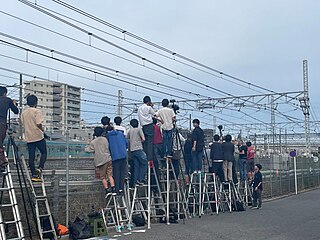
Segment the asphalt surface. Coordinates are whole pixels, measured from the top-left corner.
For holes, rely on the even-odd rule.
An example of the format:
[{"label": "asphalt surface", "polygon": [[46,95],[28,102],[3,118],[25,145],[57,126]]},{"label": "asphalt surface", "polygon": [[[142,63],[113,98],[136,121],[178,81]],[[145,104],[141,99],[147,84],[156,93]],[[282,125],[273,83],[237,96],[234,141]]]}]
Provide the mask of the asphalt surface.
[{"label": "asphalt surface", "polygon": [[320,193],[320,189],[308,192],[290,197],[263,203],[262,209],[258,210],[248,210],[244,212],[222,213],[213,216],[207,215],[200,218],[195,218],[188,220],[184,225],[183,223],[167,225],[163,224],[153,224],[151,229],[143,233],[132,233],[129,235],[116,236],[110,235],[109,239],[137,240],[148,239],[157,240],[172,239],[176,240],[205,239],[216,239],[227,240],[231,239],[252,240],[274,239],[277,240],[320,240],[320,209],[319,205]]}]

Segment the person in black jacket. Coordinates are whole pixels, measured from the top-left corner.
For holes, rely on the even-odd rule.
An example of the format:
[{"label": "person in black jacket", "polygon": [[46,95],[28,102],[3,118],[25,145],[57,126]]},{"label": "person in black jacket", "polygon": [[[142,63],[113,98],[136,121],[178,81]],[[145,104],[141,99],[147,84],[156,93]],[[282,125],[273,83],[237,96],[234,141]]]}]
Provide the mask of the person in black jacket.
[{"label": "person in black jacket", "polygon": [[192,173],[192,136],[189,132],[187,135],[187,139],[184,146],[184,151],[185,169],[185,180],[186,184],[189,184],[189,177]]},{"label": "person in black jacket", "polygon": [[222,145],[220,141],[219,143],[220,137],[218,134],[214,135],[214,141],[211,146],[210,151],[210,159],[212,160],[212,164],[213,172],[218,176],[220,181],[222,182],[224,181],[223,170],[222,171],[223,158]]},{"label": "person in black jacket", "polygon": [[232,138],[231,135],[226,135],[224,144],[223,142],[222,144],[223,158],[223,167],[224,177],[225,181],[232,181],[232,167],[234,159],[234,145],[235,144],[231,143]]},{"label": "person in black jacket", "polygon": [[7,160],[5,157],[4,152],[3,143],[6,137],[7,125],[7,117],[9,108],[10,110],[16,114],[20,113],[19,112],[16,101],[11,99],[7,97],[7,88],[1,86],[0,89],[0,171],[5,173],[5,169],[8,164]]},{"label": "person in black jacket", "polygon": [[252,205],[252,209],[260,209],[262,206],[262,192],[263,188],[262,183],[262,175],[261,171],[262,167],[261,164],[256,164],[255,167],[255,171],[253,183],[253,190],[252,199],[253,197]]},{"label": "person in black jacket", "polygon": [[204,132],[200,127],[200,123],[199,119],[194,119],[193,122],[194,129],[192,133],[192,171],[195,172],[201,172],[202,168],[202,161],[204,146]]}]

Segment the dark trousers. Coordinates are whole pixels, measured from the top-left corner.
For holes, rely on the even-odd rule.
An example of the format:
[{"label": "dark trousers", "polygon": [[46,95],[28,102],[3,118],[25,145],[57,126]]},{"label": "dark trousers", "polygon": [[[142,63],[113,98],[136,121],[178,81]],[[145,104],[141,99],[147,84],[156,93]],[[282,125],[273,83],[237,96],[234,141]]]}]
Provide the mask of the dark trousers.
[{"label": "dark trousers", "polygon": [[[173,170],[175,174],[177,179],[179,179],[179,174],[180,170],[179,161],[181,160],[177,159],[172,159],[172,162]],[[174,179],[173,173],[171,173],[170,176],[171,179]]]},{"label": "dark trousers", "polygon": [[245,159],[239,158],[238,164],[239,168],[240,178],[241,181],[245,181],[247,174],[247,167],[246,165],[247,159]]},{"label": "dark trousers", "polygon": [[115,182],[115,189],[116,193],[119,193],[119,190],[124,190],[125,178],[127,170],[126,161],[125,157],[124,159],[122,159],[116,160],[112,162],[113,173],[113,177]]},{"label": "dark trousers", "polygon": [[258,189],[256,192],[254,188],[254,190],[252,196],[253,200],[252,198],[253,201],[252,202],[253,207],[257,207],[261,208],[262,204],[262,190]]},{"label": "dark trousers", "polygon": [[192,171],[202,171],[202,160],[203,152],[201,151],[194,151],[196,152],[192,152]]},{"label": "dark trousers", "polygon": [[132,151],[131,154],[132,163],[134,167],[133,182],[133,184],[137,183],[137,181],[144,181],[148,168],[148,163],[146,155],[144,151],[142,150],[138,150],[136,151]]},{"label": "dark trousers", "polygon": [[41,155],[40,159],[39,168],[44,169],[44,165],[47,159],[47,150],[45,138],[37,142],[27,143],[29,155],[29,165],[32,176],[35,176],[36,174],[35,170],[35,165],[34,160],[35,162],[35,157],[36,149],[38,149],[40,151]]},{"label": "dark trousers", "polygon": [[6,157],[5,159],[4,150],[4,146],[3,148],[4,141],[6,137],[7,125],[4,123],[0,123],[0,166],[6,166],[8,163]]},{"label": "dark trousers", "polygon": [[154,148],[153,144],[154,138],[154,128],[152,122],[151,124],[145,125],[142,129],[145,136],[145,140],[143,144],[143,148],[147,156],[147,160],[149,161],[153,159],[154,155]]},{"label": "dark trousers", "polygon": [[214,161],[213,160],[212,167],[213,171],[218,177],[220,181],[220,182],[224,182],[224,175],[222,165],[223,165],[223,161],[218,162]]},{"label": "dark trousers", "polygon": [[235,184],[239,183],[238,182],[238,177],[236,169],[236,160],[231,161],[233,162],[232,169],[232,179]]}]

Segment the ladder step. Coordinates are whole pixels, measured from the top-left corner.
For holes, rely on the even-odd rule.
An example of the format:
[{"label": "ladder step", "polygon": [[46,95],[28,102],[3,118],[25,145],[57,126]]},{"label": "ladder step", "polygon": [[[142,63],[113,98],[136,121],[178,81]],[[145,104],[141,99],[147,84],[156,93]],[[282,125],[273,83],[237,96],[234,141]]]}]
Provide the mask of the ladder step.
[{"label": "ladder step", "polygon": [[1,205],[0,206],[0,207],[4,207],[2,208],[8,207],[12,207],[17,205],[19,204],[3,204]]},{"label": "ladder step", "polygon": [[11,190],[11,188],[0,188],[0,191],[7,191]]},{"label": "ladder step", "polygon": [[135,198],[135,201],[138,201],[141,200],[139,201],[144,200],[148,200],[150,198],[148,197],[138,197],[140,198]]},{"label": "ladder step", "polygon": [[36,196],[36,200],[39,201],[43,201],[47,200],[47,196]]},{"label": "ladder step", "polygon": [[44,217],[50,217],[52,215],[50,214],[43,214],[38,216],[41,218]]},{"label": "ladder step", "polygon": [[144,212],[148,212],[148,210],[135,210],[132,212],[137,213]]},{"label": "ladder step", "polygon": [[19,222],[21,221],[17,221],[14,220],[10,221],[4,221],[0,223],[1,224],[14,224]]},{"label": "ladder step", "polygon": [[56,231],[54,230],[50,230],[46,231],[42,231],[42,234],[53,233]]}]

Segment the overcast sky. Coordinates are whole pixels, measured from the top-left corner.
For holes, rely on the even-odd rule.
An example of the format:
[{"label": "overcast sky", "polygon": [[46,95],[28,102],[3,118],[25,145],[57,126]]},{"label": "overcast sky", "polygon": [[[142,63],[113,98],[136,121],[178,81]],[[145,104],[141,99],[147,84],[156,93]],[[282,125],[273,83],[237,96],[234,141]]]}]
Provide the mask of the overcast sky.
[{"label": "overcast sky", "polygon": [[[316,115],[320,116],[319,84],[320,74],[319,43],[320,1],[316,0],[296,1],[298,0],[240,1],[186,1],[145,1],[99,0],[66,2],[126,30],[199,62],[252,83],[280,92],[299,91],[303,90],[302,73],[302,61],[306,58],[309,62],[309,83],[311,103]],[[182,89],[206,96],[215,97],[223,97],[217,93],[189,83],[182,79],[174,79],[171,73],[166,72],[169,76],[144,68],[141,64],[160,70],[150,64],[98,40],[91,39],[92,45],[135,62],[131,63],[126,61],[36,27],[0,13],[0,32],[4,33],[105,66],[155,81],[168,86]],[[122,83],[79,69],[34,55],[28,54],[28,61],[116,85],[111,86],[65,74],[0,56],[0,66],[42,77],[46,77],[93,90],[105,92],[105,96],[91,94],[85,91],[83,95],[85,99],[116,104],[116,99],[108,98],[108,94],[116,95],[118,89],[123,89],[125,97],[141,100],[144,94],[150,94],[156,102],[165,97],[179,99],[177,91],[158,89],[168,93],[168,95]],[[91,29],[93,33],[189,77],[233,95],[259,94],[239,84],[231,83],[162,57],[95,30]],[[0,10],[84,42],[90,41],[87,35],[15,0],[2,1]],[[79,20],[107,32],[123,37],[120,33],[71,11],[49,0],[37,0],[38,4]],[[224,111],[225,115],[219,115],[215,111],[207,110],[211,114],[216,115],[218,123],[228,124],[225,120],[233,122],[255,122],[249,118],[239,114],[239,121],[232,111]],[[0,54],[26,60],[26,52],[0,45]],[[83,104],[82,108],[86,110],[95,110],[108,113],[115,113],[116,108],[99,104]],[[212,115],[190,111],[183,111],[183,116],[190,114],[196,117],[203,117],[206,128],[212,126]],[[99,121],[100,115],[92,113],[83,113],[83,117],[90,122]],[[262,121],[266,122],[270,121],[270,115],[258,112],[256,116]],[[289,107],[285,111],[293,111],[294,116],[302,120],[304,114]],[[2,77],[0,83],[10,84],[19,80]],[[25,46],[29,46],[0,35],[0,39]],[[179,94],[188,99],[196,99],[195,95]],[[2,75],[16,77],[16,74],[0,71]],[[157,90],[157,87],[145,83],[141,85]],[[30,46],[34,50],[47,54],[49,52]],[[252,115],[255,111],[248,110],[247,115]],[[135,39],[125,38],[139,44]],[[91,28],[76,24],[86,29]],[[125,110],[126,115],[132,110]],[[280,118],[276,121],[286,121]],[[96,67],[101,71],[107,70]],[[182,107],[188,108],[187,104]]]}]

